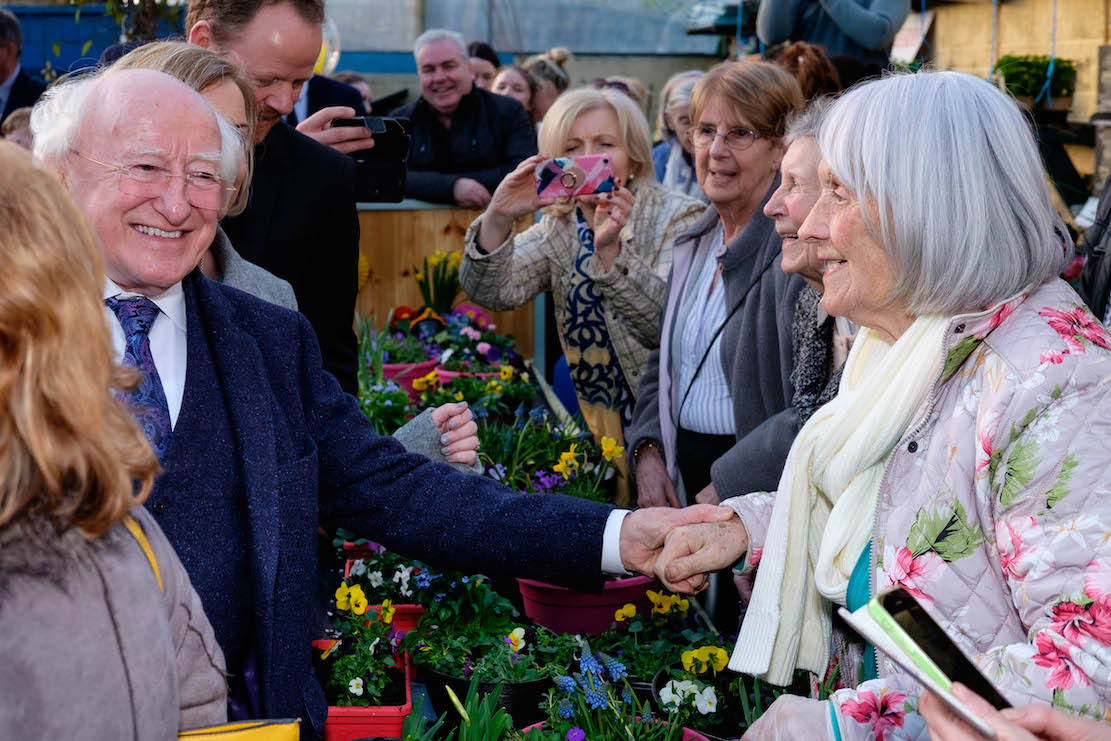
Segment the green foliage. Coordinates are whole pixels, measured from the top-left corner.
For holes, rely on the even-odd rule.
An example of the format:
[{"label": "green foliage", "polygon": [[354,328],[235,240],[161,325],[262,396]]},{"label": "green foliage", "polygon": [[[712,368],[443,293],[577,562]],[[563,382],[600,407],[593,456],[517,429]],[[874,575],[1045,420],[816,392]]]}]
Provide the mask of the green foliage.
[{"label": "green foliage", "polygon": [[424,694],[414,696],[412,711],[405,719],[402,726],[402,741],[437,741],[437,734],[445,721],[447,713],[442,713],[433,725],[429,726],[429,722],[423,713],[425,698]]},{"label": "green foliage", "polygon": [[[480,698],[478,692],[479,679],[473,678],[469,686],[466,698],[461,704],[451,687],[444,687],[463,721],[458,727],[454,741],[500,741],[507,738],[513,724],[512,718],[505,709],[498,706],[498,698],[501,690],[500,686]],[[447,740],[452,741],[452,736]]]},{"label": "green foliage", "polygon": [[[1039,55],[1022,56],[1006,55],[999,58],[993,70],[993,74],[1002,74],[1007,91],[1017,97],[1037,97],[1045,84],[1049,71],[1050,57]],[[1049,91],[1050,97],[1065,97],[1074,95],[1076,81],[1076,67],[1069,59],[1056,58]]]},{"label": "green foliage", "polygon": [[339,621],[342,625],[342,634],[336,645],[319,655],[318,659],[327,675],[324,687],[331,705],[365,707],[380,705],[387,686],[404,681],[399,659],[391,645],[390,625],[380,618],[374,608],[368,608],[362,616],[347,612]]},{"label": "green foliage", "polygon": [[425,305],[441,316],[450,312],[460,292],[459,275],[459,267],[462,255],[461,250],[450,253],[438,251],[429,257],[425,257],[422,264],[424,270],[414,267],[413,271]]},{"label": "green foliage", "polygon": [[959,501],[954,499],[952,505],[920,509],[909,531],[907,541],[907,548],[915,558],[928,551],[933,551],[947,563],[952,563],[973,553],[983,541],[983,532],[979,523],[969,521],[963,507]]},{"label": "green foliage", "polygon": [[1036,441],[1021,439],[1014,444],[1006,461],[1002,488],[1000,494],[1000,503],[1005,506],[1012,504],[1033,479],[1039,463]]},{"label": "green foliage", "polygon": [[371,326],[366,316],[357,319],[359,363],[357,374],[357,396],[361,410],[371,422],[375,432],[381,435],[390,435],[413,416],[414,410],[410,407],[408,394],[392,380],[385,380],[383,374],[383,361],[387,336],[378,334]]},{"label": "green foliage", "polygon": [[1070,452],[1063,461],[1057,480],[1054,485],[1048,493],[1047,500],[1047,508],[1051,508],[1062,499],[1069,494],[1071,481],[1073,475],[1078,464],[1078,459]]},{"label": "green foliage", "polygon": [[700,612],[691,609],[682,610],[676,605],[663,614],[654,609],[647,614],[635,614],[614,622],[608,631],[592,639],[596,648],[609,655],[620,656],[630,676],[643,681],[650,681],[660,667],[679,661],[686,650],[699,646],[721,644],[722,638],[713,627],[706,623]]}]

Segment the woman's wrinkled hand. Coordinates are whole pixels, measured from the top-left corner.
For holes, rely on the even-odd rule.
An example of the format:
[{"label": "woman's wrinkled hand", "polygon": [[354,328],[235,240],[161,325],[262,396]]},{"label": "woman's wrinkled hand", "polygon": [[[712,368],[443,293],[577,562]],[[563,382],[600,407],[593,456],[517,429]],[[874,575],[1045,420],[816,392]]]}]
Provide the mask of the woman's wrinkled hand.
[{"label": "woman's wrinkled hand", "polygon": [[654,448],[645,448],[636,461],[636,479],[639,507],[679,507],[680,505],[675,489],[662,458]]},{"label": "woman's wrinkled hand", "polygon": [[612,193],[597,194],[585,197],[593,206],[593,225],[595,237],[595,255],[601,262],[602,272],[608,272],[621,251],[620,232],[628,222],[636,199],[629,189],[618,186]]},{"label": "woman's wrinkled hand", "polygon": [[[731,567],[738,562],[748,549],[748,533],[739,517],[733,516],[723,521],[679,527],[668,533],[663,549],[656,562],[656,577],[671,591],[687,593],[698,592],[707,586],[708,574]],[[731,512],[728,507],[718,507]]]},{"label": "woman's wrinkled hand", "polygon": [[477,435],[477,426],[472,413],[466,402],[452,402],[434,409],[431,414],[432,420],[440,435],[441,453],[448,462],[472,466],[476,462],[479,443]]}]

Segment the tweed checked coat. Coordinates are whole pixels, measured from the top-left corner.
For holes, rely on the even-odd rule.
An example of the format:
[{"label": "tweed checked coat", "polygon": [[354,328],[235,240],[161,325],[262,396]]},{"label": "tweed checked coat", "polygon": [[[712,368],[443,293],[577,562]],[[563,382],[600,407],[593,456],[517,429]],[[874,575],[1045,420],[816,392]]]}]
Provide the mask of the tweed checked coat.
[{"label": "tweed checked coat", "polygon": [[[632,393],[636,395],[648,356],[659,344],[659,319],[667,294],[667,283],[672,261],[672,242],[692,225],[707,205],[695,199],[668,191],[654,182],[642,181],[633,190],[635,202],[626,226],[621,233],[622,250],[607,273],[600,272],[591,257],[584,268],[594,281],[606,306],[605,325]],[[511,236],[493,252],[483,255],[476,246],[482,217],[468,227],[460,273],[462,288],[475,303],[494,311],[510,310],[527,302],[540,293],[551,290],[556,296],[557,323],[567,326],[565,297],[569,292],[575,259],[580,250],[574,210],[567,213],[546,212],[540,222],[521,234]]]},{"label": "tweed checked coat", "polygon": [[[1111,705],[1111,495],[1111,339],[1081,300],[1062,280],[1055,281],[982,312],[953,317],[946,340],[947,360],[925,402],[890,455],[876,504],[869,572],[873,594],[897,583],[915,595],[943,628],[1013,705],[1051,704],[1060,709],[1104,720]],[[832,694],[832,704],[813,702],[814,726],[826,726],[828,739],[923,739],[927,735],[917,709],[921,687],[880,652],[876,664],[877,679],[862,682],[862,653],[835,631],[832,656],[846,687]],[[749,530],[750,548],[744,569],[758,568],[773,499],[769,494],[753,494],[730,501]]]}]

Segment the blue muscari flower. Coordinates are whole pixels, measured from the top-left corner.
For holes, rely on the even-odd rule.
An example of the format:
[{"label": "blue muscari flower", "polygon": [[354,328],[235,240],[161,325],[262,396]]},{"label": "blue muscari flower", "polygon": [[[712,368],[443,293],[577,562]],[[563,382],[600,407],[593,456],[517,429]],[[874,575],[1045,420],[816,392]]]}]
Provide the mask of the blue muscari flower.
[{"label": "blue muscari flower", "polygon": [[457,582],[456,581],[452,581],[450,586],[451,588],[455,588],[457,586]]},{"label": "blue muscari flower", "polygon": [[553,679],[556,686],[568,694],[574,694],[576,687],[575,682],[570,677],[562,675],[555,675]]},{"label": "blue muscari flower", "polygon": [[388,399],[385,399],[383,403],[384,406],[392,406],[392,400]]},{"label": "blue muscari flower", "polygon": [[603,671],[603,667],[594,656],[593,654],[585,650],[580,659],[580,670],[584,673],[592,673],[596,675],[601,675]]},{"label": "blue muscari flower", "polygon": [[634,701],[633,693],[627,684],[622,691],[622,701],[628,704],[632,704]]},{"label": "blue muscari flower", "polygon": [[642,709],[642,723],[646,724],[651,723],[653,714],[652,711],[652,706],[650,702],[644,702]]},{"label": "blue muscari flower", "polygon": [[608,702],[605,694],[596,690],[587,689],[583,693],[588,704],[591,709],[606,709],[608,706]]},{"label": "blue muscari flower", "polygon": [[612,681],[619,681],[627,675],[626,666],[619,661],[603,653],[598,653],[602,663],[609,674]]},{"label": "blue muscari flower", "polygon": [[572,718],[574,714],[574,709],[570,699],[564,698],[559,702],[558,711],[563,718]]},{"label": "blue muscari flower", "polygon": [[464,576],[461,581],[465,584],[470,582],[468,581],[470,581],[468,576]]}]

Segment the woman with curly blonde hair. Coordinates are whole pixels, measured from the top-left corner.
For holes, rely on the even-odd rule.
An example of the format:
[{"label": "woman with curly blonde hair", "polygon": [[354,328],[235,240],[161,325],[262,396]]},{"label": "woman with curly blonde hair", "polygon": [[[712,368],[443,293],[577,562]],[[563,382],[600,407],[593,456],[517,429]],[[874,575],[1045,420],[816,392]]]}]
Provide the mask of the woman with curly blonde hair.
[{"label": "woman with curly blonde hair", "polygon": [[105,275],[96,239],[63,187],[13,144],[0,143],[0,264],[0,446],[0,690],[5,710],[0,716],[0,738],[170,739],[180,730],[222,722],[227,714],[223,656],[187,575],[155,521],[139,506],[148,494],[160,465],[129,411],[112,393],[135,384],[135,375],[114,362],[105,310],[100,300]]}]

